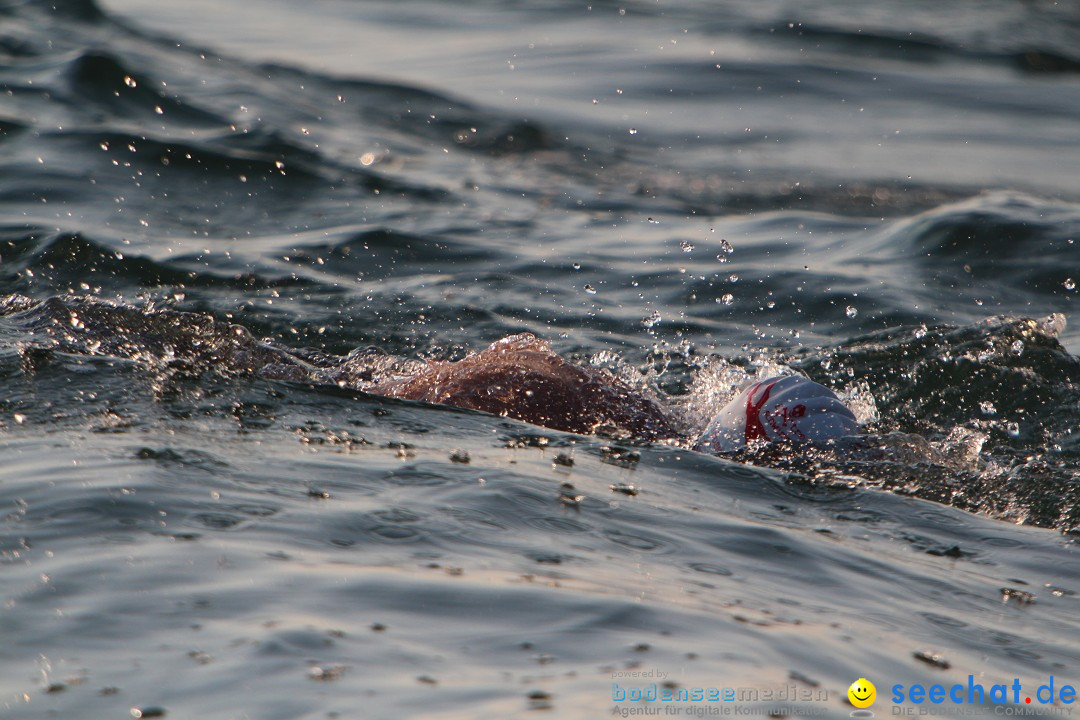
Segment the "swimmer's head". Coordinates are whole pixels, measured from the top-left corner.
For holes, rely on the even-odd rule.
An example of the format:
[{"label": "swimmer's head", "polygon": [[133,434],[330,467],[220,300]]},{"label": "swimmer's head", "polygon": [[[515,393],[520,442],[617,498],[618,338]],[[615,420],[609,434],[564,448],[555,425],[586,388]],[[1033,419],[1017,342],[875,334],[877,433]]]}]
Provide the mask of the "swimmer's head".
[{"label": "swimmer's head", "polygon": [[715,453],[732,452],[746,446],[764,442],[781,442],[796,445],[826,445],[838,439],[859,433],[858,424],[853,413],[827,388],[800,375],[770,378],[751,385],[721,410],[695,442],[694,449]]}]

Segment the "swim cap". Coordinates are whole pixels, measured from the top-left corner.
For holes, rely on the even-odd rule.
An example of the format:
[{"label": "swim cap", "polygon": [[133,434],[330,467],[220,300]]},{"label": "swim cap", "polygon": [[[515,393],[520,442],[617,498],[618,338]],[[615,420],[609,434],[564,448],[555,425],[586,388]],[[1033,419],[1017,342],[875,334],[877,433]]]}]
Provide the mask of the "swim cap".
[{"label": "swim cap", "polygon": [[786,442],[792,444],[826,444],[828,441],[858,433],[858,426],[854,414],[827,388],[802,376],[784,376],[770,378],[756,383],[747,388],[719,412],[695,443],[695,449],[715,453],[735,451],[747,445],[763,442]]}]

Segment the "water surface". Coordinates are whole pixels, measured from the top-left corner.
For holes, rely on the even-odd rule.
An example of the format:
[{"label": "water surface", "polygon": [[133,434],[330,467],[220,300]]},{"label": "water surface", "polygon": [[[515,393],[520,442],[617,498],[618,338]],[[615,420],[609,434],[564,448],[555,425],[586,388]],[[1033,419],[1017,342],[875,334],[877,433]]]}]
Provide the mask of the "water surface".
[{"label": "water surface", "polygon": [[[1072,317],[1080,278],[1080,183],[1069,158],[1080,140],[1080,13],[1055,2],[549,3],[202,2],[0,0],[0,308],[0,717],[87,717],[384,718],[607,717],[614,706],[612,682],[647,688],[649,671],[680,687],[822,690],[787,713],[847,717],[846,687],[861,676],[878,684],[877,715],[890,714],[892,684],[1021,683],[1080,682],[1077,636],[1080,324]],[[663,402],[691,435],[744,381],[774,372],[802,372],[837,389],[865,422],[873,453],[792,457],[769,451],[722,459],[624,437],[577,437],[473,412],[381,399],[323,373],[349,356],[456,359],[510,333],[533,332],[576,361],[604,366]],[[323,370],[306,374],[265,370],[286,356]],[[793,705],[762,700],[737,703],[764,713]],[[674,703],[684,717],[724,703]]]}]

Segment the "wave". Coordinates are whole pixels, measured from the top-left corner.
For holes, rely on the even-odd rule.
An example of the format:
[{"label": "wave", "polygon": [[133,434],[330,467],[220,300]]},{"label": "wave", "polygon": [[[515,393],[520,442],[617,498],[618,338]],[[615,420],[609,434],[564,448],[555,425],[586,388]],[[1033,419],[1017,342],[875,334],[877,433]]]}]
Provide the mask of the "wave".
[{"label": "wave", "polygon": [[50,231],[40,228],[15,226],[0,229],[0,247],[4,263],[0,278],[6,287],[19,288],[31,291],[44,282],[51,287],[76,286],[89,283],[98,288],[119,292],[130,289],[165,287],[176,289],[191,288],[227,288],[250,291],[312,287],[312,283],[292,274],[282,274],[275,277],[253,272],[242,266],[237,266],[234,273],[221,272],[222,264],[217,264],[213,270],[198,256],[179,256],[164,262],[120,250],[79,233]]},{"label": "wave", "polygon": [[[954,59],[1009,66],[1019,71],[1034,74],[1059,74],[1080,72],[1080,55],[1076,54],[1075,31],[1080,25],[1074,8],[1018,4],[986,11],[980,23],[950,23],[934,27],[902,12],[890,12],[860,21],[808,17],[789,19],[755,27],[757,33],[821,50],[831,50],[854,56],[879,58],[906,63],[932,64]],[[1009,33],[997,31],[1001,27],[1012,27],[1021,31]]]},{"label": "wave", "polygon": [[921,273],[940,284],[955,287],[978,287],[989,294],[1001,287],[1029,294],[1069,297],[1067,282],[1075,273],[1075,260],[1078,250],[1075,239],[1080,236],[1080,207],[1013,193],[991,193],[929,211],[917,217],[896,222],[884,232],[878,247],[880,252],[898,260],[903,258],[922,267]]}]

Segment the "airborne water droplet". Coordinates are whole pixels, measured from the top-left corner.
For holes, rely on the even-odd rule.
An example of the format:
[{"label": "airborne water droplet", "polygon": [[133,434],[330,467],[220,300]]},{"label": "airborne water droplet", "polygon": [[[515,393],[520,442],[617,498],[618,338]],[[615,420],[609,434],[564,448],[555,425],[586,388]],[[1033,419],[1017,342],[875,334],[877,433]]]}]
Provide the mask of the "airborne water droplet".
[{"label": "airborne water droplet", "polygon": [[662,320],[662,316],[659,312],[654,310],[650,316],[641,319],[641,323],[644,328],[652,328]]},{"label": "airborne water droplet", "polygon": [[595,288],[590,284],[586,284],[584,287],[585,292],[589,294],[596,294],[597,292]]},{"label": "airborne water droplet", "polygon": [[1074,291],[1077,286],[1075,281],[1070,277],[1065,280],[1063,284],[1066,290],[1070,291]]},{"label": "airborne water droplet", "polygon": [[682,241],[680,244],[681,249],[685,252],[688,253],[694,250],[695,246],[691,243],[687,241]]},{"label": "airborne water droplet", "polygon": [[726,293],[716,301],[725,305],[729,305],[733,304],[734,300],[734,296],[730,293]]},{"label": "airborne water droplet", "polygon": [[855,318],[858,314],[858,310],[853,306],[847,306],[845,313],[848,318]]}]

